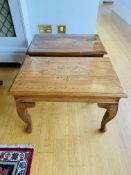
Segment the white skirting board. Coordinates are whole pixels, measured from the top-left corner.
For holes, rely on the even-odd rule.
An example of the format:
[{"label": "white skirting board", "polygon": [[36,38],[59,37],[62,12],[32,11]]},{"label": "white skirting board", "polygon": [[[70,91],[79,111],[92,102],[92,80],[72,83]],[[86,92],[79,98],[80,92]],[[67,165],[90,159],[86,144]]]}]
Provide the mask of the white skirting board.
[{"label": "white skirting board", "polygon": [[103,3],[114,3],[115,0],[100,0],[101,5]]},{"label": "white skirting board", "polygon": [[103,0],[103,4],[105,2],[107,3],[110,2],[108,3],[113,2],[116,0]]},{"label": "white skirting board", "polygon": [[11,63],[22,63],[22,62],[25,57],[25,52],[0,52],[0,63],[6,63],[4,62]]}]

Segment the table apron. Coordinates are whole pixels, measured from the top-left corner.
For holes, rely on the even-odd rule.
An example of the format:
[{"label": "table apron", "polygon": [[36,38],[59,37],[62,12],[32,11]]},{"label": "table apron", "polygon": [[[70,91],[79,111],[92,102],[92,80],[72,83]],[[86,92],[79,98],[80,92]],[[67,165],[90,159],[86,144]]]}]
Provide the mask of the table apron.
[{"label": "table apron", "polygon": [[108,96],[108,98],[92,97],[84,98],[86,97],[77,98],[79,97],[52,97],[54,98],[50,97],[30,97],[32,96],[28,97],[24,96],[25,97],[21,96],[16,96],[14,97],[16,101],[23,102],[43,102],[41,101],[45,102],[43,101],[48,102],[82,102],[97,103],[118,103],[120,99],[121,98],[109,98]]}]

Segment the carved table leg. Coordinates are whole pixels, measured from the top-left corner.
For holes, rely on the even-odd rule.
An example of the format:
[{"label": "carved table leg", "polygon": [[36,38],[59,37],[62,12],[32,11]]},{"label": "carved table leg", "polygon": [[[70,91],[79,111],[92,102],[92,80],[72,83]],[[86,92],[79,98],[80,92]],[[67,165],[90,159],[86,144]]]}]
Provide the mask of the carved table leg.
[{"label": "carved table leg", "polygon": [[27,110],[27,108],[30,108],[35,106],[35,103],[33,102],[22,102],[16,101],[16,104],[17,112],[20,118],[26,123],[27,123],[27,127],[26,130],[28,133],[32,133],[32,121],[30,116]]},{"label": "carved table leg", "polygon": [[116,116],[118,109],[118,104],[103,104],[101,103],[97,105],[101,108],[105,108],[107,110],[104,115],[103,119],[101,123],[101,128],[99,129],[103,132],[107,131],[106,130],[106,124],[110,121]]}]

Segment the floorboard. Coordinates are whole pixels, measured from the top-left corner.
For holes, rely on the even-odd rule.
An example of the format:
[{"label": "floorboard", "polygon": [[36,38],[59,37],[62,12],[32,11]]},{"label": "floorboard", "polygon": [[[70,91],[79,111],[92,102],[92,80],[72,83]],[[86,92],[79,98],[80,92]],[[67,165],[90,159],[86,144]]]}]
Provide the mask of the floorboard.
[{"label": "floorboard", "polygon": [[127,93],[129,98],[121,100],[118,115],[108,126],[108,131],[104,134],[100,134],[97,129],[99,128],[104,111],[104,110],[97,107],[96,104],[78,103],[38,103],[35,108],[30,110],[34,125],[33,132],[32,134],[25,134],[24,131],[25,125],[19,118],[16,112],[15,103],[13,97],[8,95],[8,89],[19,68],[4,67],[0,68],[0,79],[4,80],[3,86],[0,86],[0,144],[33,144],[35,147],[35,152],[33,160],[31,175],[110,175],[131,175],[131,80],[131,28],[115,14],[111,12],[111,6],[104,5],[104,7],[100,7],[100,13],[98,19],[97,30],[111,58],[112,62]]}]

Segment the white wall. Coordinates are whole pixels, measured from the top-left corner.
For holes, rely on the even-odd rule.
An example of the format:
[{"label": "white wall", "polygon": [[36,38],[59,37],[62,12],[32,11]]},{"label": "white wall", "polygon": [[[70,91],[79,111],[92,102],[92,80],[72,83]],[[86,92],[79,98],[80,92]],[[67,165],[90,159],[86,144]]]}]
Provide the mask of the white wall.
[{"label": "white wall", "polygon": [[38,24],[52,24],[53,26],[53,33],[56,33],[56,26],[59,24],[65,24],[67,27],[67,33],[72,34],[95,33],[96,31],[96,21],[98,8],[99,4],[99,0],[50,0],[27,0],[27,6],[32,33],[33,34],[37,33],[38,32],[37,28]]},{"label": "white wall", "polygon": [[31,28],[29,19],[27,5],[26,0],[19,0],[19,2],[18,0],[21,12],[21,16],[23,20],[23,26],[25,33],[28,44],[30,44],[30,43],[32,39]]},{"label": "white wall", "polygon": [[11,38],[4,37],[4,38],[0,37],[0,62],[15,61],[19,62],[25,53],[27,46],[32,38],[34,34],[38,33],[38,32],[37,28],[38,24],[52,24],[53,26],[53,33],[56,33],[56,26],[59,24],[65,24],[67,27],[67,33],[74,34],[79,34],[96,33],[96,24],[97,14],[99,3],[100,0],[46,0],[9,0],[11,6],[11,10],[15,26],[15,28],[17,31],[17,37]]},{"label": "white wall", "polygon": [[114,5],[113,9],[115,13],[116,13],[130,25],[131,25],[131,0],[116,0],[114,4]]}]

